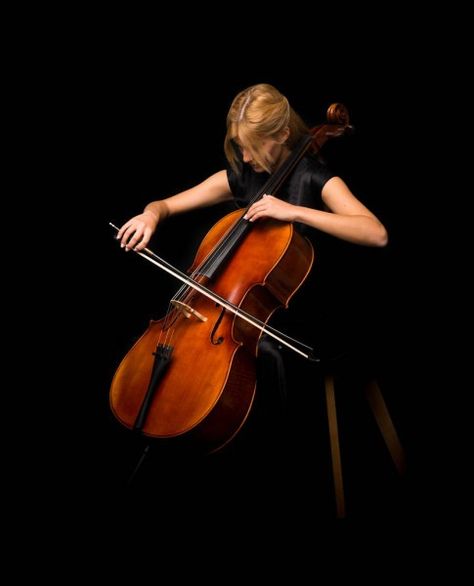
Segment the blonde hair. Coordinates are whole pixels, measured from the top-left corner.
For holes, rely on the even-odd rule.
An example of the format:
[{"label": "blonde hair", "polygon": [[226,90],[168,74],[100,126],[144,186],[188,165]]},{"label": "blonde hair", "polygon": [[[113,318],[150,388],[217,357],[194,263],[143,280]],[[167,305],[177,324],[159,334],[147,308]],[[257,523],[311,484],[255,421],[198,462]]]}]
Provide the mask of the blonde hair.
[{"label": "blonde hair", "polygon": [[309,132],[308,128],[299,116],[291,107],[286,97],[279,92],[276,88],[268,84],[257,84],[242,91],[234,98],[227,115],[227,131],[224,143],[224,149],[226,157],[232,168],[237,172],[239,171],[239,160],[234,141],[240,136],[256,162],[269,173],[271,171],[269,162],[264,157],[261,152],[261,144],[263,140],[268,138],[277,140],[285,130],[289,128],[289,136],[286,142],[287,147],[291,150],[301,137]]}]

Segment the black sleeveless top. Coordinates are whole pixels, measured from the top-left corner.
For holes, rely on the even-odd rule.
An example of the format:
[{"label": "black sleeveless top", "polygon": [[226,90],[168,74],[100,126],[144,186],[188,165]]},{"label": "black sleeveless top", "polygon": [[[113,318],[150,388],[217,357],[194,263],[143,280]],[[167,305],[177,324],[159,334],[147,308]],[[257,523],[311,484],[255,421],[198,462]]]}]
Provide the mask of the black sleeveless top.
[{"label": "black sleeveless top", "polygon": [[[326,182],[335,175],[319,160],[311,156],[305,156],[298,164],[290,176],[276,194],[271,194],[292,204],[317,209],[323,209],[321,193]],[[228,167],[227,172],[228,181],[236,203],[240,207],[246,207],[252,199],[268,180],[269,174],[265,172],[256,173],[249,164],[243,164],[240,175]],[[307,226],[299,225],[298,229],[303,233],[307,233]]]}]

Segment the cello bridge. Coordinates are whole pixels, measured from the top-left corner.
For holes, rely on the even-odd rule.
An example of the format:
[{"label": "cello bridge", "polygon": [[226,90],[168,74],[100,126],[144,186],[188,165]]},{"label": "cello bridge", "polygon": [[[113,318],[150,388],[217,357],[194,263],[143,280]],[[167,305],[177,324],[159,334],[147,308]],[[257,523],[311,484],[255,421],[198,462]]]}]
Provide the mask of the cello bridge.
[{"label": "cello bridge", "polygon": [[174,307],[182,312],[184,316],[188,319],[192,316],[196,317],[199,320],[203,322],[207,321],[208,318],[189,305],[184,303],[177,300],[172,300],[171,303]]}]

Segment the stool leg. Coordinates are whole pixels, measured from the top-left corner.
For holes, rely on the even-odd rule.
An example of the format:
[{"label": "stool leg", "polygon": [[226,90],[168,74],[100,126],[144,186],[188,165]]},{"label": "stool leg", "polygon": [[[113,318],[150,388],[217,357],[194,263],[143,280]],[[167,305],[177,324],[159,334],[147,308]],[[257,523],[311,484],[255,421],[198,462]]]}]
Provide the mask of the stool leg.
[{"label": "stool leg", "polygon": [[335,399],[334,380],[333,375],[325,375],[325,391],[329,430],[332,465],[336,503],[336,513],[338,518],[343,518],[345,515],[345,503],[341,459],[339,440],[337,419]]},{"label": "stool leg", "polygon": [[377,424],[391,456],[396,468],[400,474],[404,473],[406,466],[405,454],[382,394],[379,385],[375,380],[371,380],[367,385],[365,389],[365,394]]}]

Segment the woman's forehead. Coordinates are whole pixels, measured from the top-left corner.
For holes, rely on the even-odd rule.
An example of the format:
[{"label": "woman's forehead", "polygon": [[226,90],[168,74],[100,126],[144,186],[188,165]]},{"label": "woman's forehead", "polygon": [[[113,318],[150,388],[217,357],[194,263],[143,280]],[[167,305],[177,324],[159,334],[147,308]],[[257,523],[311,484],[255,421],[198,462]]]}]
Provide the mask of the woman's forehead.
[{"label": "woman's forehead", "polygon": [[236,132],[233,133],[232,139],[240,146],[255,146],[262,142],[262,137],[248,131],[240,127],[236,128]]}]

